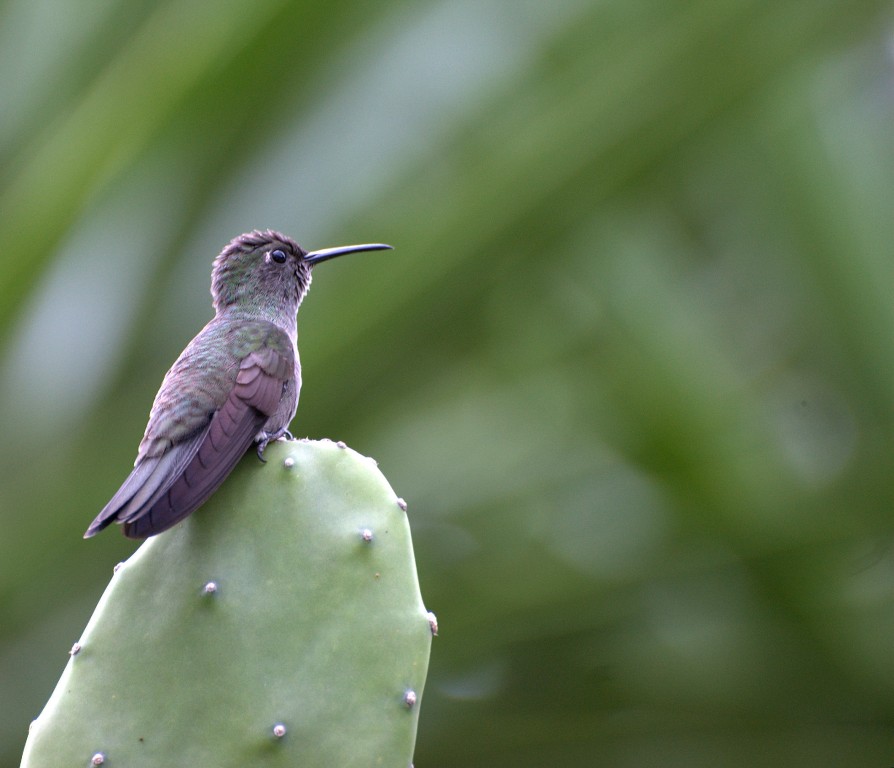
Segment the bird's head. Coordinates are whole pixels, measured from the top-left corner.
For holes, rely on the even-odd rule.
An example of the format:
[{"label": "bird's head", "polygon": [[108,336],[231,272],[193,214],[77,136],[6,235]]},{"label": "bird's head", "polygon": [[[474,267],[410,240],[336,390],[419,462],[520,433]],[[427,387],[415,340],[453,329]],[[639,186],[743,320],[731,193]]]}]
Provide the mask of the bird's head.
[{"label": "bird's head", "polygon": [[235,238],[223,249],[214,262],[211,291],[216,311],[233,307],[277,313],[281,312],[295,314],[310,285],[312,267],[321,262],[347,253],[391,249],[389,245],[379,244],[352,245],[307,252],[295,241],[279,232],[255,230]]}]

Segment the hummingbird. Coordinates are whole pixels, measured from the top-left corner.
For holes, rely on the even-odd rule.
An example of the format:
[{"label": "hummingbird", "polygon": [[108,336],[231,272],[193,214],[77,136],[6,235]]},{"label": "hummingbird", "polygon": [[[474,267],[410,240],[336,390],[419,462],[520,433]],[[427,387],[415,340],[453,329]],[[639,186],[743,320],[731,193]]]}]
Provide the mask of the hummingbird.
[{"label": "hummingbird", "polygon": [[291,436],[287,429],[296,412],[301,384],[301,371],[297,346],[297,312],[309,288],[312,269],[321,262],[349,253],[391,249],[389,245],[375,243],[305,251],[297,242],[279,232],[254,230],[233,239],[214,260],[210,285],[215,315],[187,346],[165,376],[155,399],[131,474],[87,529],[84,538],[90,538],[114,522],[122,524],[125,537],[140,539],[160,533],[184,519],[209,498],[254,443],[260,460],[269,442]]}]

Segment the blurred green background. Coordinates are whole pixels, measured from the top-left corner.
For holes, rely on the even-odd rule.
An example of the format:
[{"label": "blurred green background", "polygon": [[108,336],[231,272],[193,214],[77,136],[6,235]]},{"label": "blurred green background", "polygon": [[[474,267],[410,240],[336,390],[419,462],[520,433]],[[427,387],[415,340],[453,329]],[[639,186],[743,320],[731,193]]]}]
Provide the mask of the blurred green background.
[{"label": "blurred green background", "polygon": [[397,492],[408,500],[423,594],[440,619],[416,752],[416,766],[890,766],[894,757],[894,92],[891,3],[878,0],[455,0],[319,3],[296,0],[7,0],[0,5],[0,590],[0,765],[17,765],[30,720],[41,710],[116,563],[135,548],[115,533],[82,542],[83,530],[128,473],[161,375],[210,314],[210,261],[231,237],[256,226],[282,229],[310,248],[364,241],[391,242],[395,252],[351,257],[320,269],[298,325],[305,382],[294,434],[339,439],[376,458]]}]

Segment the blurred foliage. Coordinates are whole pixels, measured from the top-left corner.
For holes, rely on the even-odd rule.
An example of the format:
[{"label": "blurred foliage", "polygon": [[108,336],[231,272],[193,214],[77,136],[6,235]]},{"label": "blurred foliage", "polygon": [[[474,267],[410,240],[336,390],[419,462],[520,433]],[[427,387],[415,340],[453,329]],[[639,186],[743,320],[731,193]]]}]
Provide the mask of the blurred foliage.
[{"label": "blurred foliage", "polygon": [[208,317],[210,260],[229,238],[252,227],[279,227],[310,248],[375,239],[395,244],[395,252],[351,257],[320,269],[299,323],[305,382],[294,434],[339,439],[376,458],[395,489],[409,501],[424,598],[440,619],[417,745],[417,766],[612,766],[889,765],[894,757],[894,545],[894,300],[894,149],[890,3],[879,0],[453,0],[379,3],[264,0],[6,1],[0,8],[0,407],[5,438],[0,449],[0,764],[16,765],[30,719],[40,711],[115,564],[134,547],[113,533],[85,543],[81,532],[128,472],[155,391],[169,363]]}]

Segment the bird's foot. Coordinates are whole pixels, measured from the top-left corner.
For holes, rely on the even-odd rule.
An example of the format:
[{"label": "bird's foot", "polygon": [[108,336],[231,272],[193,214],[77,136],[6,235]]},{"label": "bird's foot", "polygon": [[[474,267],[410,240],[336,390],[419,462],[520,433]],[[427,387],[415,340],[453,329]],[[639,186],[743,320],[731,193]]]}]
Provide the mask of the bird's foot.
[{"label": "bird's foot", "polygon": [[257,444],[257,453],[259,460],[263,463],[267,463],[263,456],[264,451],[269,443],[278,440],[283,439],[294,440],[294,438],[288,429],[283,428],[283,429],[273,433],[262,432],[259,440]]}]

